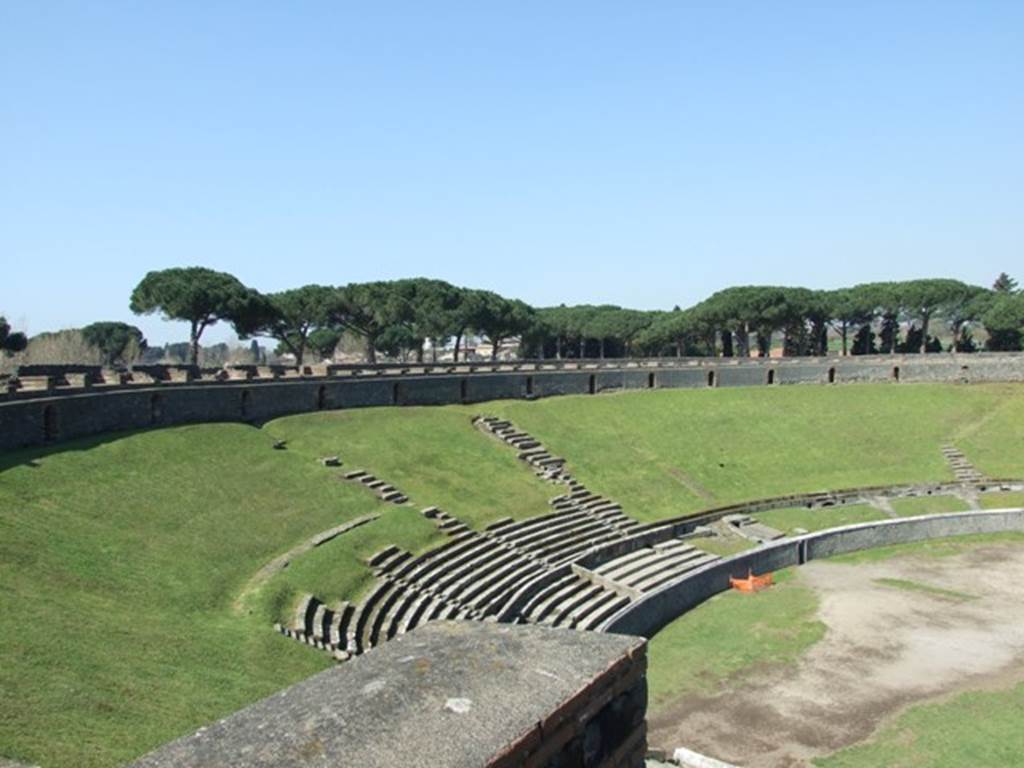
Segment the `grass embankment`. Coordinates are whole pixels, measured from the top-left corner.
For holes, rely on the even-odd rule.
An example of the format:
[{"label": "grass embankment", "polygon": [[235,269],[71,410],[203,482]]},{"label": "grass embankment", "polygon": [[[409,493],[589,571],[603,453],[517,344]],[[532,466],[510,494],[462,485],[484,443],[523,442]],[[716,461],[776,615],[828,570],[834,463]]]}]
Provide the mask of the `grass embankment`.
[{"label": "grass embankment", "polygon": [[689,390],[663,390],[592,397],[584,396],[546,399],[534,402],[508,401],[483,405],[480,410],[509,418],[519,426],[541,438],[556,454],[568,457],[571,470],[592,489],[621,501],[628,514],[650,521],[717,505],[771,496],[861,486],[953,480],[953,475],[939,448],[959,435],[957,443],[975,465],[990,476],[1024,475],[1024,443],[1014,425],[1024,420],[1024,389],[1011,385],[919,385],[910,386],[867,385]]},{"label": "grass embankment", "polygon": [[857,523],[888,519],[885,513],[866,504],[852,505],[814,509],[803,507],[786,508],[757,513],[753,515],[759,522],[794,536],[799,531],[810,532]]},{"label": "grass embankment", "polygon": [[1024,507],[1024,492],[996,492],[994,493],[985,494],[980,497],[980,504],[983,509],[993,509],[1019,507]]},{"label": "grass embankment", "polygon": [[416,507],[438,506],[458,516],[464,523],[479,528],[505,515],[519,519],[549,512],[548,500],[561,489],[537,480],[524,462],[517,460],[515,450],[473,428],[470,417],[480,409],[457,406],[437,408],[369,409],[287,417],[270,422],[263,428],[275,437],[288,440],[288,449],[312,457],[339,454],[347,468],[365,468],[407,493]]},{"label": "grass embankment", "polygon": [[765,663],[784,665],[796,661],[803,652],[823,636],[826,627],[816,619],[818,600],[813,590],[800,584],[792,571],[784,570],[776,573],[776,584],[771,589],[752,594],[728,591],[711,598],[698,609],[685,615],[668,625],[651,640],[648,647],[648,680],[650,687],[650,708],[654,714],[681,696],[713,693],[725,683],[741,681],[745,673],[762,668]]},{"label": "grass embankment", "polygon": [[969,509],[969,505],[963,500],[954,496],[944,495],[925,496],[893,499],[890,503],[894,511],[898,516],[905,517],[933,514],[965,511]]}]

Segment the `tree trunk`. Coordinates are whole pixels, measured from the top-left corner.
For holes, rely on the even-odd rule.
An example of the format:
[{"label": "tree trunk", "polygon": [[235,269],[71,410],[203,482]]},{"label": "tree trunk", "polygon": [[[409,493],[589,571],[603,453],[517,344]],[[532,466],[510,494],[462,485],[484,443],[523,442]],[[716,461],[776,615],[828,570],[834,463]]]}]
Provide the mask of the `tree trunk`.
[{"label": "tree trunk", "polygon": [[601,338],[599,341],[599,355],[600,359],[605,359],[605,339]]},{"label": "tree trunk", "polygon": [[500,339],[497,338],[492,341],[491,361],[495,361],[497,358],[497,353],[500,342]]},{"label": "tree trunk", "polygon": [[848,356],[848,325],[846,321],[843,321],[841,327],[842,351],[842,356]]},{"label": "tree trunk", "polygon": [[198,321],[193,320],[191,323],[190,334],[189,359],[189,363],[194,366],[198,365],[198,358],[200,331]]},{"label": "tree trunk", "polygon": [[722,349],[722,356],[730,358],[734,356],[733,341],[732,331],[724,330],[721,331]]},{"label": "tree trunk", "polygon": [[925,354],[927,351],[928,333],[930,321],[930,312],[924,312],[921,317],[922,325],[921,333],[922,332],[920,351],[921,354]]},{"label": "tree trunk", "polygon": [[454,351],[454,362],[459,363],[460,349],[464,331],[460,330],[456,337],[456,341]]},{"label": "tree trunk", "polygon": [[735,333],[735,352],[737,357],[744,358],[749,358],[749,333],[745,324],[739,327]]},{"label": "tree trunk", "polygon": [[368,364],[376,364],[375,336],[371,334],[366,334],[366,358]]},{"label": "tree trunk", "polygon": [[684,347],[685,342],[683,337],[676,338],[676,357],[680,359],[683,355]]}]

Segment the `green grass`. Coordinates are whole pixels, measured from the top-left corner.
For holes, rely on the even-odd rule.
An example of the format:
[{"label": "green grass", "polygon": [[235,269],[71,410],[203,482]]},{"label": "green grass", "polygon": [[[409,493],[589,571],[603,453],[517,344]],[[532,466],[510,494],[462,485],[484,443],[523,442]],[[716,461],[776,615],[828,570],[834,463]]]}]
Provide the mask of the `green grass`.
[{"label": "green grass", "polygon": [[417,507],[438,506],[460,517],[465,523],[479,528],[501,517],[525,518],[548,511],[548,499],[560,492],[557,487],[538,481],[525,463],[517,459],[515,450],[479,432],[470,422],[471,415],[482,410],[458,406],[435,408],[376,408],[287,417],[268,423],[264,429],[276,438],[287,439],[289,450],[311,457],[340,454],[346,468],[365,468],[406,492]]},{"label": "green grass", "polygon": [[799,529],[810,532],[857,523],[888,519],[886,513],[864,504],[813,509],[801,507],[786,508],[757,513],[752,516],[764,524],[792,535]]},{"label": "green grass", "polygon": [[[110,767],[326,667],[329,660],[271,632],[266,615],[232,610],[237,591],[265,562],[319,531],[371,511],[394,514],[364,490],[331,480],[331,473],[299,453],[272,450],[269,434],[242,425],[206,425],[169,429],[69,444],[53,452],[29,451],[4,455],[0,467],[0,654],[0,755],[45,765]],[[379,521],[359,529],[367,534]]]},{"label": "green grass", "polygon": [[681,696],[716,692],[725,681],[735,682],[766,664],[781,665],[792,663],[824,635],[825,627],[816,617],[818,600],[813,590],[800,584],[791,571],[784,570],[775,573],[776,584],[769,589],[751,594],[728,591],[720,594],[670,624],[650,640],[648,648],[648,678],[652,711],[656,712]]},{"label": "green grass", "polygon": [[813,761],[820,768],[957,768],[965,766],[984,766],[988,768],[1015,768],[1021,765],[1021,757],[1024,753],[1024,731],[1021,727],[1021,713],[1024,709],[1024,683],[1006,691],[965,693],[947,701],[911,707],[868,742]]},{"label": "green grass", "polygon": [[980,495],[980,504],[983,509],[992,509],[1016,507],[1024,507],[1024,492],[997,492]]},{"label": "green grass", "polygon": [[901,590],[921,593],[958,602],[964,602],[977,599],[977,596],[957,591],[950,590],[925,583],[911,580],[894,578],[878,578],[873,581],[879,585]]},{"label": "green grass", "polygon": [[[1016,423],[1024,422],[1024,389],[1011,385],[980,385],[969,387],[925,384],[909,386],[863,385],[653,391],[592,397],[582,396],[484,404],[478,410],[503,416],[542,439],[556,454],[568,457],[571,470],[593,490],[620,500],[628,513],[642,520],[654,520],[722,504],[791,493],[829,490],[845,487],[953,480],[952,474],[939,449],[956,434],[967,434],[958,444],[975,464],[988,475],[1024,475],[1024,442],[1008,417],[1020,415]],[[977,427],[994,410],[998,415]]]},{"label": "green grass", "polygon": [[[0,456],[0,687],[7,705],[0,707],[0,755],[46,765],[109,766],[118,764],[326,666],[328,659],[269,631],[272,620],[287,617],[298,593],[310,591],[328,600],[358,597],[372,582],[364,558],[392,542],[417,553],[442,539],[416,509],[439,505],[477,528],[502,517],[522,518],[549,511],[547,500],[562,489],[538,481],[510,448],[474,430],[468,418],[475,412],[507,416],[569,460],[569,470],[595,491],[610,496],[640,520],[656,520],[726,503],[783,494],[854,486],[952,479],[939,447],[952,439],[984,473],[1024,476],[1024,445],[1011,423],[1024,413],[1024,389],[1009,386],[852,386],[653,391],[433,408],[384,408],[311,414],[275,420],[263,427],[212,424],[119,435]],[[686,644],[721,645],[699,680],[721,680],[749,666],[758,647],[780,660],[814,634],[808,620],[777,622],[770,604],[787,617],[799,616],[800,589],[787,583],[752,598],[728,595],[716,599],[738,615],[683,631],[670,628],[656,642],[687,658]],[[372,511],[382,517],[298,558],[235,608],[241,590],[264,564],[321,531]],[[411,495],[411,509],[385,505],[360,486],[337,480],[345,468],[364,467]],[[342,470],[322,468],[315,458],[338,453],[346,464]],[[834,512],[819,509],[803,527],[810,529]],[[712,540],[706,546],[736,552],[736,543]],[[276,437],[289,440],[286,451],[270,450]],[[761,641],[743,647],[748,626]]]},{"label": "green grass", "polygon": [[921,515],[955,512],[969,510],[969,505],[961,499],[947,495],[937,495],[933,496],[927,496],[893,499],[890,503],[897,515],[905,517]]}]

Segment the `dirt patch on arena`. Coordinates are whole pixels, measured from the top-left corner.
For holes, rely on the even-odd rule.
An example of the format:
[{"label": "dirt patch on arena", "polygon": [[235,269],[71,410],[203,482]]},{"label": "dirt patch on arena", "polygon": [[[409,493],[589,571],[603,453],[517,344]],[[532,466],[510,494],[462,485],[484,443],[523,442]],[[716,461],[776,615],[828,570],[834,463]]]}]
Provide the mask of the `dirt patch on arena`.
[{"label": "dirt patch on arena", "polygon": [[821,599],[819,617],[827,627],[826,635],[793,666],[759,669],[715,696],[688,696],[663,707],[649,719],[649,743],[670,753],[677,745],[750,768],[790,768],[864,740],[910,705],[970,690],[1005,688],[1024,680],[1024,589],[1024,549],[1017,543],[985,545],[948,557],[909,556],[856,565],[816,562],[797,569],[796,578],[815,589]]}]

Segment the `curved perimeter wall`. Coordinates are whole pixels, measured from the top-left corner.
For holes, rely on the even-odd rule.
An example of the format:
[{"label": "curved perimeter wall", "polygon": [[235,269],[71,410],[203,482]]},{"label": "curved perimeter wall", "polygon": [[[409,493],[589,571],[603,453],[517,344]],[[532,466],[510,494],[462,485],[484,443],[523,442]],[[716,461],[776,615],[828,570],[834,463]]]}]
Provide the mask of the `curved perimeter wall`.
[{"label": "curved perimeter wall", "polygon": [[812,560],[865,549],[961,535],[1024,531],[1024,508],[942,514],[865,523],[830,529],[772,543],[693,571],[634,602],[607,620],[597,631],[653,637],[662,628],[709,598],[730,588],[729,577],[746,577],[749,571],[760,574],[803,564]]},{"label": "curved perimeter wall", "polygon": [[[60,376],[58,367],[36,381],[23,381],[39,388],[15,390],[0,397],[0,451],[38,445],[114,431],[199,422],[230,421],[259,422],[285,415],[327,409],[396,405],[430,405],[479,402],[507,398],[532,398],[566,394],[590,394],[625,389],[690,388],[867,382],[953,382],[958,383],[1024,381],[1024,354],[955,354],[830,358],[736,359],[712,358],[594,361],[524,361],[513,364],[425,366],[404,369],[391,366],[330,366],[323,376],[281,376],[279,370],[262,377],[256,368],[235,369],[227,380],[160,381],[149,376],[146,383],[97,383],[87,374]],[[78,386],[58,386],[65,381],[75,381]]]}]

